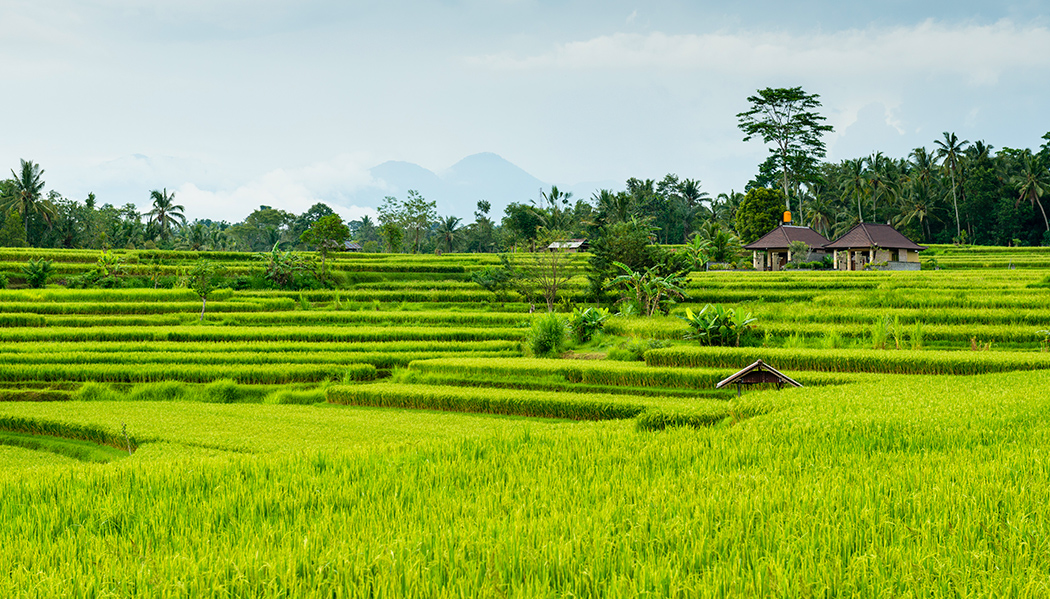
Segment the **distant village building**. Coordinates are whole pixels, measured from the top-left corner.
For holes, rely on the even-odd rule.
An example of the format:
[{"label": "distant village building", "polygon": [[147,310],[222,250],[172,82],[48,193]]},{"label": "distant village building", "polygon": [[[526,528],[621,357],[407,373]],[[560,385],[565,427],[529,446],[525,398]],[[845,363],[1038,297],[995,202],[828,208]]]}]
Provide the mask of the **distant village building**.
[{"label": "distant village building", "polygon": [[557,241],[551,243],[547,248],[549,251],[562,250],[573,253],[578,252],[585,252],[589,250],[589,243],[587,239],[573,239],[569,240]]},{"label": "distant village building", "polygon": [[918,253],[926,248],[913,242],[890,225],[870,223],[860,223],[838,239],[824,246],[826,250],[833,252],[835,268],[839,270],[861,270],[870,265],[875,268],[890,270],[921,270]]},{"label": "distant village building", "polygon": [[362,252],[363,250],[362,246],[356,242],[345,242],[344,247],[345,251],[352,252]]},{"label": "distant village building", "polygon": [[781,225],[771,231],[754,242],[742,247],[753,252],[753,262],[755,270],[764,271],[780,271],[792,258],[790,247],[791,242],[800,241],[805,242],[810,249],[808,256],[803,257],[801,261],[808,262],[823,260],[827,253],[824,248],[830,241],[812,229],[804,226]]}]

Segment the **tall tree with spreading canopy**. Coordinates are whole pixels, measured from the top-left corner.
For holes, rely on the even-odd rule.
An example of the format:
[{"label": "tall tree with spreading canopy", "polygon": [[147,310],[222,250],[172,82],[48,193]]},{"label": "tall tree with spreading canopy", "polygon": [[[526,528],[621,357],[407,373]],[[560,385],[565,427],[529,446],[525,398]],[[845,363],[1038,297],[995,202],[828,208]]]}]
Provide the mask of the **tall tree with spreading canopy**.
[{"label": "tall tree with spreading canopy", "polygon": [[321,279],[325,280],[327,276],[326,261],[329,253],[343,249],[346,242],[350,237],[350,230],[339,215],[334,213],[323,217],[314,222],[301,234],[300,239],[303,243],[316,247],[322,258],[321,271]]},{"label": "tall tree with spreading canopy", "polygon": [[833,127],[823,123],[826,119],[814,110],[821,106],[818,94],[806,94],[801,87],[788,88],[767,88],[759,90],[757,94],[746,98],[751,104],[750,110],[737,114],[738,126],[745,134],[744,141],[748,141],[757,135],[766,143],[775,145],[771,150],[781,170],[781,183],[788,210],[790,210],[790,194],[801,178],[800,168],[811,166],[814,161],[825,156],[827,150],[821,135],[833,131]]},{"label": "tall tree with spreading canopy", "polygon": [[408,198],[402,203],[405,228],[413,234],[413,253],[419,253],[422,235],[427,231],[437,218],[436,201],[427,201],[417,190],[408,190]]}]

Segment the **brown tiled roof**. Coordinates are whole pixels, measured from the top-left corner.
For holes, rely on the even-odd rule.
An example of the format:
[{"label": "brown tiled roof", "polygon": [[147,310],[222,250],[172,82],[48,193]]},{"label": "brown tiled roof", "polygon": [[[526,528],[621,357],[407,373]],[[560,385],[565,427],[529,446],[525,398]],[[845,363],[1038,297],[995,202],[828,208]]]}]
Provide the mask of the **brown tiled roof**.
[{"label": "brown tiled roof", "polygon": [[743,247],[749,250],[787,249],[792,241],[803,241],[812,249],[821,249],[830,241],[809,227],[785,225],[776,228],[754,242]]},{"label": "brown tiled roof", "polygon": [[879,247],[886,249],[903,249],[919,251],[927,248],[918,245],[900,233],[890,225],[870,223],[860,223],[837,240],[826,245],[825,249],[833,250],[841,249]]}]

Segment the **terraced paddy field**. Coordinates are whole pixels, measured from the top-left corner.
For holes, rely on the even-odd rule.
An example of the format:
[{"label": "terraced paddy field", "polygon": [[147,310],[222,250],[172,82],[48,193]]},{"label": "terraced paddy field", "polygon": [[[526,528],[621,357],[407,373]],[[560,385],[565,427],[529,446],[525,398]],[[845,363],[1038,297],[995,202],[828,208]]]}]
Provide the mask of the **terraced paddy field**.
[{"label": "terraced paddy field", "polygon": [[[221,290],[209,301],[203,322],[197,297],[186,289],[11,289],[0,296],[0,597],[404,597],[1045,596],[1050,593],[1050,393],[1050,353],[1043,351],[1050,322],[1048,268],[988,265],[904,273],[716,272],[689,275],[689,299],[663,318],[611,317],[601,337],[558,358],[530,358],[526,339],[533,316],[515,294],[503,302],[466,279],[470,272],[499,264],[495,256],[363,256],[336,259],[342,288],[311,292]],[[675,314],[720,302],[754,313],[758,328],[742,347],[709,348],[681,338],[687,327]],[[789,390],[715,391],[713,383],[760,357],[806,386]],[[137,254],[137,263],[162,262],[176,274],[197,254]],[[649,348],[639,362],[593,359],[625,346]],[[586,282],[578,276],[565,289],[569,304],[586,302]],[[258,265],[235,254],[208,257],[249,273]],[[70,270],[98,255],[51,254]]]}]

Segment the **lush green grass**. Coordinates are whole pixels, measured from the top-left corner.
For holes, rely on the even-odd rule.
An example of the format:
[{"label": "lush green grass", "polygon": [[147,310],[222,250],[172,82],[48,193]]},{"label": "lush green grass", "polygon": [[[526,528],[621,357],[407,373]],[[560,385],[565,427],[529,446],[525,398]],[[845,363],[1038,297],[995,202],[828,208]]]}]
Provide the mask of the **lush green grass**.
[{"label": "lush green grass", "polygon": [[0,430],[0,445],[19,447],[32,450],[54,453],[84,462],[107,462],[129,456],[128,452],[118,449],[85,441],[47,435],[40,435]]},{"label": "lush green grass", "polygon": [[[221,417],[230,437],[242,438],[257,421],[278,423],[256,432],[250,442],[277,453],[229,458],[180,457],[160,468],[146,448],[116,465],[27,477],[0,475],[0,533],[8,540],[0,552],[0,592],[8,596],[105,595],[280,596],[624,596],[1044,596],[1049,589],[1050,545],[1050,466],[1044,455],[1050,435],[1047,373],[1013,373],[968,377],[891,377],[857,385],[756,393],[748,401],[777,409],[726,428],[635,432],[628,423],[550,424],[425,412],[282,406],[174,405],[181,428],[159,436],[205,439]],[[88,424],[145,405],[82,405],[64,415]],[[421,417],[400,432],[385,421]],[[288,429],[307,432],[318,426],[325,433],[299,437]],[[369,429],[365,434],[345,430],[352,421]],[[442,421],[456,424],[443,435],[435,434]],[[228,450],[243,444],[211,438]],[[159,434],[158,415],[144,418]],[[413,442],[398,437],[414,430]]]},{"label": "lush green grass", "polygon": [[[41,432],[59,432],[62,426],[73,424],[103,431],[119,441],[122,424],[126,424],[129,435],[140,445],[161,442],[239,453],[259,453],[359,449],[373,450],[412,444],[435,438],[457,439],[513,429],[516,420],[489,416],[359,407],[250,404],[224,404],[189,402],[68,401],[45,404],[9,403],[0,404],[0,418],[16,418],[42,422]],[[532,420],[529,425],[534,430],[551,427],[565,427],[565,423]]]},{"label": "lush green grass", "polygon": [[17,477],[28,476],[32,474],[30,471],[40,468],[52,468],[63,469],[73,467],[81,462],[71,457],[54,453],[14,446],[0,445],[0,464],[4,464],[2,470]]}]

